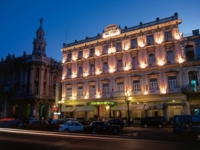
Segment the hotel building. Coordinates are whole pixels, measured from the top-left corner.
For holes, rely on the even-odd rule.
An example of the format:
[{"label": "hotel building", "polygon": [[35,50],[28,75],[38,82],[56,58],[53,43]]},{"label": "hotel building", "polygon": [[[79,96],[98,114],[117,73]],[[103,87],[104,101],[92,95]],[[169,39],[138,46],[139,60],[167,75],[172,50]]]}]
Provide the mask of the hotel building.
[{"label": "hotel building", "polygon": [[[62,53],[63,57],[62,62],[63,67],[62,72],[62,96],[60,100],[55,102],[62,105],[61,110],[65,117],[74,117],[87,120],[97,117],[117,117],[126,118],[128,114],[127,107],[129,107],[130,120],[147,116],[165,116],[168,121],[175,115],[180,114],[188,114],[195,113],[193,109],[198,109],[200,104],[198,92],[199,92],[198,84],[200,81],[199,73],[200,67],[200,38],[198,30],[193,30],[193,35],[189,35],[185,37],[179,31],[179,26],[183,20],[178,18],[178,13],[175,13],[173,16],[161,19],[157,17],[155,21],[147,23],[140,22],[139,25],[131,27],[124,27],[124,29],[114,24],[108,25],[103,33],[93,37],[86,37],[86,39],[79,41],[75,40],[74,42],[67,44],[63,43]],[[130,100],[129,106],[124,100]],[[197,96],[194,97],[194,92]]]}]

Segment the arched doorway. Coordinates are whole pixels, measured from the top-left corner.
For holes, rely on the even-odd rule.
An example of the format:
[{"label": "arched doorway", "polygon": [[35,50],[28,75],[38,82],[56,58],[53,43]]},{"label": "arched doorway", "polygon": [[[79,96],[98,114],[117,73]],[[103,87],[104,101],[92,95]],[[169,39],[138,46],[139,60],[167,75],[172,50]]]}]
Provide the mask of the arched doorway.
[{"label": "arched doorway", "polygon": [[46,116],[46,108],[45,104],[42,104],[40,107],[40,119],[43,119],[41,118]]}]

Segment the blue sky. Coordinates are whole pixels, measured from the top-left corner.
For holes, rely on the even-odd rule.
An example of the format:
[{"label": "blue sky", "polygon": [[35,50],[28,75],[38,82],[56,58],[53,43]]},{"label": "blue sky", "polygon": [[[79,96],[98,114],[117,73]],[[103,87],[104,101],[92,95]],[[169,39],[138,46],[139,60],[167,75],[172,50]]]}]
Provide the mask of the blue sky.
[{"label": "blue sky", "polygon": [[182,19],[182,23],[179,27],[180,32],[185,34],[193,32],[192,30],[200,28],[200,0],[0,0],[0,58],[4,58],[9,54],[7,53],[13,54],[17,57],[22,55],[24,50],[28,54],[32,54],[33,44],[32,45],[33,39],[36,35],[36,31],[40,25],[39,20],[40,18],[44,18],[43,22],[43,26],[47,43],[46,53],[48,57],[51,57],[59,61],[62,59],[62,55],[61,50],[64,43],[70,43],[75,40],[80,40],[85,39],[86,36],[91,37],[95,36],[99,33],[101,34],[103,30],[107,25],[112,24],[120,25],[123,29],[125,26],[129,27],[137,25],[141,22],[145,23],[153,21],[158,17],[163,18],[171,16],[176,12],[178,12],[179,18]]}]

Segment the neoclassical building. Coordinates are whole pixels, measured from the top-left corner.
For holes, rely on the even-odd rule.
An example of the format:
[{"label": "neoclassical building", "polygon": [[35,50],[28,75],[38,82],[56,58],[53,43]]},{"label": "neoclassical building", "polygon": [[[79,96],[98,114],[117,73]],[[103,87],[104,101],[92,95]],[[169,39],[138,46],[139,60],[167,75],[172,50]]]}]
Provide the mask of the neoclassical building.
[{"label": "neoclassical building", "polygon": [[56,110],[55,104],[56,92],[59,97],[59,88],[60,90],[58,79],[61,78],[62,68],[61,62],[55,60],[46,56],[46,50],[47,42],[46,44],[45,34],[44,30],[42,26],[42,19],[40,19],[40,25],[36,32],[36,36],[33,41],[33,47],[32,54],[28,55],[24,52],[23,56],[17,57],[9,54],[6,58],[1,60],[0,65],[0,103],[0,117],[30,118],[31,117],[49,119]]},{"label": "neoclassical building", "polygon": [[67,44],[63,43],[62,54],[63,55],[62,62],[63,69],[62,72],[62,98],[60,102],[62,103],[62,112],[65,117],[74,117],[88,120],[97,117],[120,117],[125,118],[128,114],[125,98],[131,100],[129,105],[130,119],[139,118],[147,116],[165,116],[168,121],[175,115],[180,114],[198,114],[200,102],[199,84],[200,82],[200,39],[199,30],[193,30],[193,34],[185,37],[179,31],[179,25],[183,22],[178,17],[178,13],[175,13],[173,16],[161,19],[157,17],[155,21],[144,23],[140,22],[139,25],[131,27],[124,27],[124,29],[114,24],[108,25],[103,33],[93,37],[86,37],[86,39],[79,41],[75,40],[74,42]]}]

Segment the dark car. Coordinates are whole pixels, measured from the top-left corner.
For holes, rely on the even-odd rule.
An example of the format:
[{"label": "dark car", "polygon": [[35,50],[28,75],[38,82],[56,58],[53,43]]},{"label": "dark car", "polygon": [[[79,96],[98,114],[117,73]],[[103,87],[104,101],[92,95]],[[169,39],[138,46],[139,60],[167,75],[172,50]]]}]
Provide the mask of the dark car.
[{"label": "dark car", "polygon": [[51,131],[52,131],[52,127],[48,122],[47,120],[36,120],[38,121],[34,121],[28,124],[26,124],[25,129],[36,130]]},{"label": "dark car", "polygon": [[86,125],[84,128],[84,131],[87,132],[94,134],[99,133],[112,133],[116,134],[121,131],[121,127],[118,125],[111,125],[106,121],[93,121],[90,125]]},{"label": "dark car", "polygon": [[185,136],[194,138],[198,140],[200,140],[200,116],[196,115],[176,115],[174,116],[173,125],[173,133],[176,134],[180,135],[184,137],[185,137]]},{"label": "dark car", "polygon": [[17,128],[19,123],[19,120],[15,119],[13,120],[0,121],[0,127],[11,128]]},{"label": "dark car", "polygon": [[160,128],[167,125],[166,120],[165,122],[165,117],[146,117],[141,120],[141,125],[145,127],[151,126],[154,127],[152,126],[156,127],[159,127]]},{"label": "dark car", "polygon": [[118,118],[114,118],[112,119],[108,119],[107,122],[111,125],[120,125],[122,130],[124,127],[124,123],[122,119]]},{"label": "dark car", "polygon": [[51,130],[54,131],[58,131],[59,129],[59,127],[60,125],[65,123],[66,121],[66,119],[53,119],[53,121],[52,119],[50,123],[49,123],[51,127]]}]

